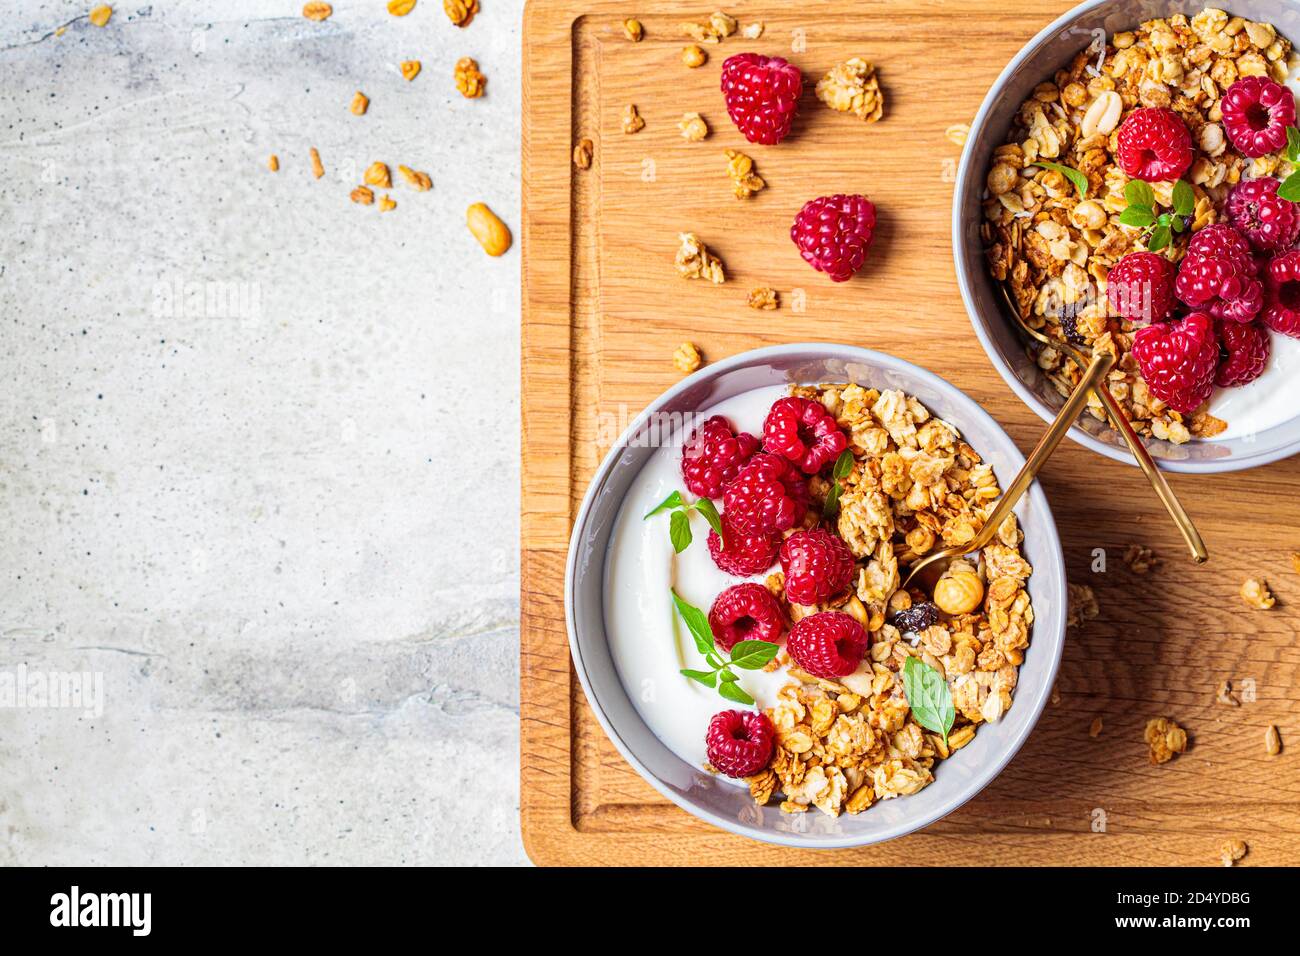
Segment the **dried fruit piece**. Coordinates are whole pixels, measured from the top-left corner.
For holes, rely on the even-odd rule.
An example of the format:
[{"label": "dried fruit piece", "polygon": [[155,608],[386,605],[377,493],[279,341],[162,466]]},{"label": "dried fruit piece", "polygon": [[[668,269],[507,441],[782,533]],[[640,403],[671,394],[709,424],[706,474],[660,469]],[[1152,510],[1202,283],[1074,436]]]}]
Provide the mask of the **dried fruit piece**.
[{"label": "dried fruit piece", "polygon": [[363,175],[363,182],[368,185],[386,188],[391,188],[391,176],[389,168],[382,162],[376,161],[367,168]]},{"label": "dried fruit piece", "polygon": [[109,21],[112,15],[113,11],[111,7],[107,5],[101,5],[92,9],[88,15],[89,22],[96,27],[104,27]]},{"label": "dried fruit piece", "polygon": [[477,98],[483,95],[486,79],[480,71],[477,63],[473,58],[464,57],[457,61],[454,70],[455,85],[459,92],[466,98]]},{"label": "dried fruit piece", "polygon": [[621,120],[621,125],[622,129],[625,134],[633,134],[644,128],[645,124],[634,104],[629,104],[624,108]]},{"label": "dried fruit piece", "polygon": [[719,285],[725,282],[725,274],[720,260],[708,250],[694,233],[680,233],[679,238],[680,245],[675,256],[675,264],[678,275],[687,279],[703,279]]},{"label": "dried fruit piece", "polygon": [[682,55],[682,62],[689,68],[697,68],[703,65],[707,59],[705,52],[699,45],[689,45],[683,48]]},{"label": "dried fruit piece", "polygon": [[709,134],[709,128],[699,113],[684,113],[682,119],[678,125],[682,138],[689,142],[697,142],[702,140]]},{"label": "dried fruit piece", "polygon": [[363,92],[357,90],[350,104],[350,111],[355,115],[364,115],[368,109],[369,99]]},{"label": "dried fruit piece", "polygon": [[818,81],[815,90],[817,98],[833,110],[841,112],[851,112],[867,123],[878,121],[883,115],[883,100],[873,64],[861,57],[853,57],[836,65]]},{"label": "dried fruit piece", "polygon": [[404,165],[398,165],[398,172],[406,182],[418,191],[428,191],[431,187],[431,180],[428,174],[424,172],[414,170]]},{"label": "dried fruit piece", "polygon": [[754,172],[754,162],[750,156],[728,148],[725,153],[728,159],[727,171],[733,183],[733,193],[737,199],[746,199],[751,197],[756,193],[766,187],[765,181]]},{"label": "dried fruit piece", "polygon": [[479,9],[478,0],[443,0],[443,7],[445,13],[453,25],[460,27],[468,26]]},{"label": "dried fruit piece", "polygon": [[322,21],[328,18],[332,15],[332,8],[330,4],[322,2],[309,2],[304,5],[302,12],[303,16],[310,20],[317,21]]},{"label": "dried fruit piece", "polygon": [[593,152],[593,143],[591,139],[587,138],[583,138],[574,146],[573,153],[573,161],[576,167],[584,170],[590,168],[592,162]]},{"label": "dried fruit piece", "polygon": [[357,186],[350,194],[351,201],[358,204],[367,205],[371,205],[374,201],[374,193],[370,188],[363,186]]},{"label": "dried fruit piece", "polygon": [[402,17],[408,15],[416,7],[416,0],[389,0],[387,6],[388,12],[394,16]]},{"label": "dried fruit piece", "polygon": [[489,207],[482,203],[474,203],[467,208],[466,217],[467,226],[487,254],[495,257],[501,255],[509,249],[512,239],[510,231],[504,223]]},{"label": "dried fruit piece", "polygon": [[890,619],[892,624],[901,631],[918,633],[938,623],[940,619],[940,611],[935,603],[928,601],[923,601],[914,604],[908,608],[896,611],[892,614]]},{"label": "dried fruit piece", "polygon": [[699,368],[702,362],[702,357],[697,347],[692,343],[688,341],[680,344],[674,352],[673,361],[678,370],[686,374],[691,374]]},{"label": "dried fruit piece", "polygon": [[622,26],[624,34],[629,41],[638,42],[643,38],[644,32],[643,26],[638,19],[630,18],[623,21]]},{"label": "dried fruit piece", "polygon": [[318,151],[315,147],[312,147],[309,152],[311,167],[314,178],[318,179],[322,177],[325,171]]},{"label": "dried fruit piece", "polygon": [[401,74],[405,80],[410,81],[414,79],[420,72],[422,68],[421,60],[409,60],[400,62],[400,68]]},{"label": "dried fruit piece", "polygon": [[268,169],[272,172],[277,172],[279,169],[279,163],[278,156],[274,154],[271,154],[268,160]]}]

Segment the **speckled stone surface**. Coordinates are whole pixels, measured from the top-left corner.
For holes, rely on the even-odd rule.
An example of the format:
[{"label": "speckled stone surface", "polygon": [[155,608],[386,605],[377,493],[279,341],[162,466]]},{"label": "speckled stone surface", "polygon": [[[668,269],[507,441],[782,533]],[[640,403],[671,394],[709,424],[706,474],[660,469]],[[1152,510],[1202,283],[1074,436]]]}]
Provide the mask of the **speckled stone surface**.
[{"label": "speckled stone surface", "polygon": [[[489,260],[464,229],[464,207],[484,200],[518,232],[519,0],[487,0],[469,28],[455,29],[431,0],[399,20],[378,0],[336,0],[330,21],[305,21],[298,0],[189,0],[121,5],[103,30],[86,22],[91,2],[0,1],[0,520],[0,864],[524,863],[518,830],[518,249]],[[395,184],[393,212],[351,204],[348,194],[374,159],[428,171],[435,185],[425,194]],[[80,707],[13,692],[89,672]],[[466,101],[453,89],[452,65],[471,54],[488,77],[486,98]],[[424,72],[409,84],[397,72],[401,59],[421,59]],[[307,151],[319,148],[327,175],[312,179]],[[365,117],[347,109],[356,89],[372,100]],[[93,705],[93,674],[102,677],[102,714]]]}]

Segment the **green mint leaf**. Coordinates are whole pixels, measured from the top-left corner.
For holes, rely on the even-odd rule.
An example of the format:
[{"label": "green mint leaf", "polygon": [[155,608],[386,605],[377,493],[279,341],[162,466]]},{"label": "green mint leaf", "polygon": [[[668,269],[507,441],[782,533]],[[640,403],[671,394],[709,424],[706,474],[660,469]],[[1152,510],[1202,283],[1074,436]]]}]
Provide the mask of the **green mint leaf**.
[{"label": "green mint leaf", "polygon": [[828,518],[833,518],[838,512],[838,504],[841,491],[839,482],[838,481],[833,484],[826,497],[823,508],[823,517]]},{"label": "green mint leaf", "polygon": [[1289,176],[1278,189],[1277,194],[1280,198],[1293,202],[1300,202],[1300,172],[1296,172]]},{"label": "green mint leaf", "polygon": [[645,515],[646,519],[662,512],[683,506],[684,502],[680,491],[673,491],[666,499]]},{"label": "green mint leaf", "polygon": [[1088,177],[1076,169],[1063,165],[1046,161],[1039,161],[1031,164],[1058,172],[1073,184],[1081,199],[1085,197],[1089,184]]},{"label": "green mint leaf", "polygon": [[714,652],[714,639],[705,614],[680,598],[674,591],[670,591],[677,611],[687,626],[695,641],[696,646],[700,653],[706,656]]},{"label": "green mint leaf", "polygon": [[1191,185],[1180,179],[1175,184],[1172,191],[1172,202],[1174,210],[1179,216],[1190,216],[1195,210],[1195,196]]},{"label": "green mint leaf", "polygon": [[918,723],[925,728],[942,735],[946,743],[955,719],[955,709],[947,683],[937,670],[917,657],[909,656],[903,669],[903,685],[909,704]]},{"label": "green mint leaf", "polygon": [[724,668],[717,672],[721,680],[725,682],[735,682],[739,680],[738,675],[728,669]]},{"label": "green mint leaf", "polygon": [[1155,222],[1155,216],[1148,206],[1131,204],[1121,213],[1119,221],[1123,225],[1139,228],[1144,228],[1151,225]]},{"label": "green mint leaf", "polygon": [[1171,222],[1170,225],[1175,233],[1182,233],[1187,227],[1187,220],[1180,216],[1175,216]]},{"label": "green mint leaf", "polygon": [[716,672],[699,671],[687,669],[683,669],[679,672],[685,676],[706,686],[712,688],[716,686],[717,677]]},{"label": "green mint leaf", "polygon": [[840,454],[837,459],[833,468],[833,478],[838,479],[846,478],[851,472],[854,464],[854,457],[851,450],[847,449]]},{"label": "green mint leaf", "polygon": [[732,701],[746,705],[752,705],[756,702],[737,682],[723,682],[718,689],[720,696]]},{"label": "green mint leaf", "polygon": [[757,640],[745,640],[736,643],[731,650],[730,659],[730,664],[745,670],[756,670],[761,668],[774,658],[778,650],[778,644]]},{"label": "green mint leaf", "polygon": [[711,500],[707,498],[701,498],[696,501],[692,507],[702,515],[703,515],[710,526],[721,538],[723,535],[722,525],[720,516]]},{"label": "green mint leaf", "polygon": [[670,522],[670,539],[676,553],[682,553],[691,543],[693,538],[689,523],[689,519],[684,511],[678,510],[672,512]]},{"label": "green mint leaf", "polygon": [[713,669],[717,670],[727,666],[727,662],[717,653],[716,648],[713,648],[705,655],[706,661]]},{"label": "green mint leaf", "polygon": [[1153,230],[1146,244],[1147,251],[1157,251],[1166,247],[1170,244],[1171,238],[1171,232],[1168,226],[1158,225]]},{"label": "green mint leaf", "polygon": [[1300,162],[1300,130],[1293,126],[1287,128],[1287,144],[1285,156],[1288,161],[1292,163]]},{"label": "green mint leaf", "polygon": [[1133,179],[1126,184],[1124,190],[1125,198],[1129,206],[1145,206],[1149,209],[1154,205],[1155,197],[1153,189],[1144,180]]}]

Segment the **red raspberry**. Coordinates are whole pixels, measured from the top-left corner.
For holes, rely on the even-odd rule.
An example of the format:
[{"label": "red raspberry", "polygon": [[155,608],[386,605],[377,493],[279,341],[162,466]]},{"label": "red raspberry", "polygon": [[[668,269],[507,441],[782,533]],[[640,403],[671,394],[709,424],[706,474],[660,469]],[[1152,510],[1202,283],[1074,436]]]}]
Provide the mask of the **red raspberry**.
[{"label": "red raspberry", "polygon": [[1174,288],[1175,271],[1173,265],[1163,256],[1148,252],[1135,252],[1124,256],[1110,271],[1107,278],[1107,297],[1112,311],[1132,321],[1146,323],[1165,320],[1172,312],[1175,305]]},{"label": "red raspberry", "polygon": [[764,713],[756,711],[729,710],[718,713],[710,721],[706,735],[707,760],[719,773],[736,778],[750,776],[765,768],[771,760],[774,743],[774,729]]},{"label": "red raspberry", "polygon": [[1223,223],[1217,223],[1204,227],[1193,234],[1188,245],[1186,256],[1204,258],[1226,258],[1244,266],[1251,275],[1256,275],[1258,270],[1251,247],[1247,239],[1233,226]]},{"label": "red raspberry", "polygon": [[846,281],[862,267],[873,239],[876,222],[875,206],[863,195],[837,194],[812,200],[802,207],[791,228],[791,237],[805,261],[837,282]]},{"label": "red raspberry", "polygon": [[1271,340],[1268,332],[1256,323],[1218,322],[1215,326],[1220,344],[1220,359],[1214,383],[1222,388],[1244,385],[1255,379],[1264,371],[1270,354]]},{"label": "red raspberry", "polygon": [[1227,258],[1205,258],[1188,255],[1181,263],[1175,285],[1179,299],[1193,308],[1209,312],[1213,317],[1242,323],[1252,321],[1263,306],[1263,286],[1253,275],[1254,265]]},{"label": "red raspberry", "polygon": [[766,572],[776,561],[782,538],[779,533],[742,534],[734,528],[728,515],[724,512],[721,519],[726,542],[714,531],[710,530],[707,540],[709,552],[716,566],[726,573],[739,577],[749,577]]},{"label": "red raspberry", "polygon": [[708,620],[717,647],[728,652],[741,640],[758,640],[777,643],[784,629],[784,620],[780,605],[772,594],[763,584],[745,583],[726,588],[715,600],[709,613]]},{"label": "red raspberry", "polygon": [[1267,270],[1266,304],[1262,317],[1265,324],[1275,331],[1293,337],[1300,338],[1300,250],[1285,253],[1273,259]]},{"label": "red raspberry", "polygon": [[1287,127],[1295,125],[1297,116],[1294,96],[1289,90],[1271,79],[1259,76],[1248,76],[1235,81],[1222,96],[1221,105],[1223,123],[1229,139],[1237,151],[1248,157],[1254,158],[1283,149],[1287,143]]},{"label": "red raspberry", "polygon": [[723,494],[724,508],[731,520],[732,526],[743,535],[765,534],[787,530],[802,520],[808,505],[808,491],[802,475],[788,460],[775,455],[760,452],[752,457],[735,478],[725,489]]},{"label": "red raspberry", "polygon": [[1179,413],[1191,413],[1210,396],[1213,388],[1215,370],[1220,355],[1211,317],[1204,313],[1193,312],[1177,322],[1148,325],[1136,331],[1131,350],[1150,392]]},{"label": "red raspberry", "polygon": [[836,611],[818,613],[802,619],[791,629],[787,639],[787,649],[791,657],[800,668],[812,676],[832,679],[849,674],[856,670],[868,648],[868,635],[862,625],[850,615]]},{"label": "red raspberry", "polygon": [[749,142],[770,145],[778,144],[788,133],[802,93],[802,76],[798,68],[779,57],[768,57],[753,53],[742,53],[727,58],[721,67],[721,88],[728,113],[733,122]]},{"label": "red raspberry", "polygon": [[763,444],[766,451],[773,452],[795,463],[807,474],[816,474],[823,466],[834,463],[847,446],[847,439],[831,414],[819,402],[797,397],[785,397],[773,403],[763,425]]},{"label": "red raspberry", "polygon": [[1234,226],[1243,233],[1257,250],[1286,250],[1294,244],[1300,232],[1300,206],[1277,196],[1279,182],[1272,178],[1242,180],[1230,193],[1226,203],[1228,216]]},{"label": "red raspberry", "polygon": [[781,546],[779,557],[784,574],[786,599],[801,606],[818,604],[843,591],[851,584],[854,568],[854,557],[844,540],[822,528],[793,533]]},{"label": "red raspberry", "polygon": [[720,498],[725,485],[736,477],[740,469],[758,449],[758,439],[748,433],[734,433],[728,421],[720,416],[713,416],[705,421],[684,446],[681,467],[686,486],[694,495],[711,498]]},{"label": "red raspberry", "polygon": [[1169,107],[1134,109],[1121,125],[1117,137],[1116,158],[1122,169],[1131,176],[1151,182],[1179,179],[1192,163],[1193,152],[1190,134],[1183,120]]}]

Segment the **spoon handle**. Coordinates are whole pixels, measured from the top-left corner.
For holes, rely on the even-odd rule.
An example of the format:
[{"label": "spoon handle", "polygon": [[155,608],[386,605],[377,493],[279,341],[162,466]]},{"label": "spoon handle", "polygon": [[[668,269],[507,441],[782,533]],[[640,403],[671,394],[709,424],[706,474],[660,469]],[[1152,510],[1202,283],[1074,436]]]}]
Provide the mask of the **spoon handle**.
[{"label": "spoon handle", "polygon": [[992,540],[1001,524],[1012,511],[1048,459],[1065,436],[1084,407],[1091,391],[1103,380],[1113,366],[1115,358],[1108,352],[1098,350],[1094,353],[1090,364],[1046,432],[1030,454],[1019,472],[1004,491],[996,506],[975,538],[964,550],[973,551],[983,547]]}]

